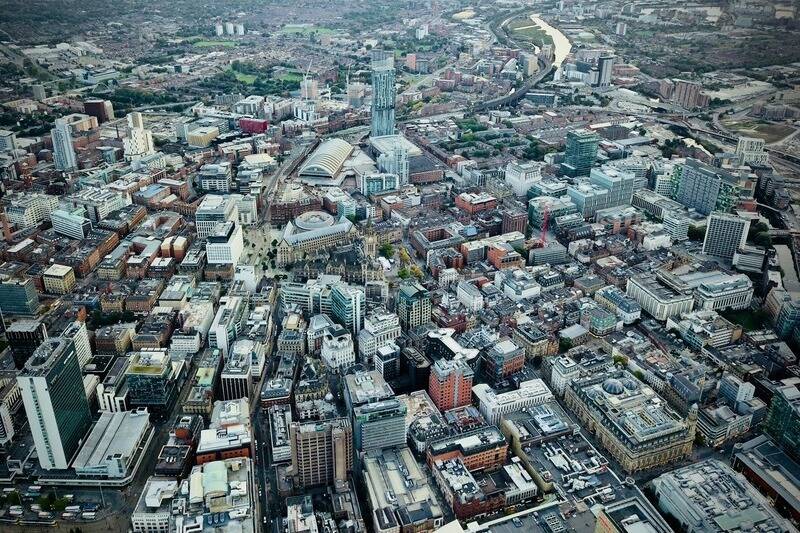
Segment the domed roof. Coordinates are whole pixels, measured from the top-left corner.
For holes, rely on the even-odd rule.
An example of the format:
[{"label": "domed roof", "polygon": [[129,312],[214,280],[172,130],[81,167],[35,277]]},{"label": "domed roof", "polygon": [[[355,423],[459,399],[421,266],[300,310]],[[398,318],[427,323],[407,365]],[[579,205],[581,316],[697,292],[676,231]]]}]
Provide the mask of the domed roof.
[{"label": "domed roof", "polygon": [[308,231],[332,226],[334,224],[335,220],[333,216],[323,211],[308,211],[297,216],[294,220],[295,226],[303,230]]},{"label": "domed roof", "polygon": [[624,385],[619,379],[613,378],[608,378],[603,382],[602,386],[603,390],[609,394],[619,395],[623,393],[625,389]]},{"label": "domed roof", "polygon": [[622,382],[625,388],[629,390],[636,390],[640,387],[637,381],[633,379],[629,378],[624,378]]}]

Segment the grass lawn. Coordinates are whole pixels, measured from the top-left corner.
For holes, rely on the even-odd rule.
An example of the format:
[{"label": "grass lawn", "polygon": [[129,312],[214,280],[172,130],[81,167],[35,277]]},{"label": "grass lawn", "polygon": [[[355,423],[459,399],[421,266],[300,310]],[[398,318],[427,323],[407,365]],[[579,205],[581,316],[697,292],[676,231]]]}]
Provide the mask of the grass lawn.
[{"label": "grass lawn", "polygon": [[769,318],[764,310],[754,311],[749,310],[743,310],[733,311],[731,310],[720,313],[723,317],[732,322],[741,326],[746,331],[750,331],[762,329],[769,324]]},{"label": "grass lawn", "polygon": [[285,34],[295,34],[308,35],[314,33],[321,35],[328,35],[335,34],[336,30],[324,27],[286,24],[279,32]]},{"label": "grass lawn", "polygon": [[256,82],[257,76],[248,74],[245,74],[232,69],[230,70],[235,74],[236,80],[246,84],[251,85]]},{"label": "grass lawn", "polygon": [[767,144],[777,142],[792,134],[795,130],[791,126],[780,124],[774,124],[767,122],[747,119],[739,121],[735,120],[723,121],[723,124],[730,129],[740,134],[764,139]]},{"label": "grass lawn", "polygon": [[235,47],[237,42],[225,40],[217,41],[204,40],[201,40],[193,43],[195,47],[205,48],[214,47]]},{"label": "grass lawn", "polygon": [[292,71],[281,74],[277,79],[288,82],[300,82],[303,78],[303,74],[299,72]]},{"label": "grass lawn", "polygon": [[529,19],[525,17],[512,20],[508,25],[508,29],[511,36],[516,39],[533,43],[540,46],[544,44],[552,44],[552,39],[548,34]]}]

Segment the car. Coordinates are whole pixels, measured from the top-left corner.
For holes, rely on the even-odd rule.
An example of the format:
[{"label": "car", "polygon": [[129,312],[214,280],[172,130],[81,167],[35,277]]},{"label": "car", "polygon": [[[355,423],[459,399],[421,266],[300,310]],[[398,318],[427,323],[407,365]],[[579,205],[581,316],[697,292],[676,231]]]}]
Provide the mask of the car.
[{"label": "car", "polygon": [[521,528],[523,524],[520,518],[516,517],[515,516],[512,520],[512,522],[516,528]]}]

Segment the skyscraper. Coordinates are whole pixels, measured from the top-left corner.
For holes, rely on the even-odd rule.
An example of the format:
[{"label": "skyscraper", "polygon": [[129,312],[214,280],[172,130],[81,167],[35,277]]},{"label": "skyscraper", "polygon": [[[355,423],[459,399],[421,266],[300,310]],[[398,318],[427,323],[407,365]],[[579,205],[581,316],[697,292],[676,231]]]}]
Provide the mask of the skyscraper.
[{"label": "skyscraper", "polygon": [[598,60],[598,79],[597,86],[603,88],[611,86],[612,76],[612,72],[614,61],[614,56],[610,55],[600,56]]},{"label": "skyscraper", "polygon": [[588,175],[592,166],[597,158],[597,150],[599,142],[599,138],[596,133],[583,129],[568,132],[566,139],[565,159],[562,168],[565,174],[572,177],[583,176]]},{"label": "skyscraper", "polygon": [[34,353],[17,378],[40,464],[43,469],[66,469],[79,448],[82,440],[90,428],[92,419],[74,344],[71,340],[61,337],[47,339]]},{"label": "skyscraper", "polygon": [[741,187],[747,184],[735,175],[723,169],[710,166],[698,160],[689,158],[681,168],[676,189],[675,199],[687,208],[694,209],[704,215],[708,215],[713,211],[719,211],[728,212],[735,206],[741,193],[748,194]]},{"label": "skyscraper", "polygon": [[72,130],[70,124],[64,119],[56,119],[55,126],[51,131],[51,135],[53,146],[53,153],[55,168],[61,171],[71,171],[77,169],[77,159],[72,140]]},{"label": "skyscraper", "polygon": [[134,112],[127,115],[128,128],[126,133],[127,135],[123,142],[125,157],[128,161],[150,155],[154,154],[155,150],[151,132],[144,128],[141,112]]},{"label": "skyscraper", "polygon": [[395,134],[395,77],[394,56],[375,57],[372,62],[372,101],[371,136],[375,137]]},{"label": "skyscraper", "polygon": [[730,214],[716,212],[709,215],[706,233],[703,245],[703,253],[730,261],[736,252],[746,241],[750,225],[750,220]]}]

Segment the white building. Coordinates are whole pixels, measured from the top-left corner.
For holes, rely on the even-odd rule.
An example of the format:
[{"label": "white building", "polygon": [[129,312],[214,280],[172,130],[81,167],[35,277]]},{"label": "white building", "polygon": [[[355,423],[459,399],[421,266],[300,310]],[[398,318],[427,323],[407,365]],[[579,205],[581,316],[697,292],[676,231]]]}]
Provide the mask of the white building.
[{"label": "white building", "polygon": [[479,400],[479,409],[489,424],[497,424],[505,414],[517,412],[523,408],[543,404],[554,399],[552,392],[542,380],[537,378],[520,383],[520,389],[498,394],[488,385],[484,383],[473,386],[473,395]]},{"label": "white building", "polygon": [[649,274],[641,274],[628,279],[626,289],[626,294],[638,302],[642,309],[658,320],[664,321],[671,316],[676,316],[692,310],[694,303],[693,296],[675,291],[659,282],[656,275]]},{"label": "white building", "polygon": [[151,132],[144,128],[141,112],[133,112],[127,115],[127,123],[126,136],[123,140],[124,155],[126,160],[130,161],[148,156],[155,153],[155,149]]},{"label": "white building", "polygon": [[51,213],[58,209],[59,202],[58,197],[50,195],[37,193],[28,193],[23,195],[13,196],[6,198],[7,202],[5,209],[7,219],[9,223],[20,229],[30,228],[36,226],[51,217]]},{"label": "white building", "polygon": [[56,170],[65,171],[72,171],[78,168],[77,158],[72,140],[72,128],[68,121],[62,118],[55,119],[55,126],[51,131],[51,135],[53,146],[53,157]]},{"label": "white building", "polygon": [[208,194],[202,200],[195,214],[195,224],[198,238],[204,239],[213,232],[219,222],[235,222],[240,219],[238,202],[232,197],[213,194]]},{"label": "white building", "polygon": [[516,197],[523,198],[527,198],[527,194],[531,187],[542,179],[541,169],[543,165],[537,162],[523,162],[514,161],[508,163],[505,172],[505,181],[513,190]]},{"label": "white building", "polygon": [[352,336],[348,331],[342,328],[338,328],[328,330],[323,338],[322,343],[321,357],[331,370],[342,370],[355,364],[355,355]]},{"label": "white building", "polygon": [[228,264],[237,265],[244,249],[243,233],[241,227],[238,223],[227,222],[218,224],[212,234],[208,236],[206,243],[206,250],[207,260],[209,264]]},{"label": "white building", "polygon": [[466,281],[462,281],[458,283],[456,292],[458,300],[470,311],[475,312],[480,311],[484,306],[484,298],[479,288],[475,285]]},{"label": "white building", "polygon": [[77,192],[62,199],[62,206],[68,206],[73,208],[82,207],[85,209],[88,217],[94,224],[106,218],[108,214],[116,210],[123,208],[131,203],[129,196],[126,194],[120,194],[108,188],[90,187],[86,187]]},{"label": "white building", "polygon": [[179,493],[180,486],[178,480],[158,477],[150,477],[145,484],[136,506],[131,515],[131,524],[134,533],[168,533],[170,529],[170,522],[172,515],[172,501]]},{"label": "white building", "polygon": [[750,226],[750,220],[727,213],[715,212],[708,217],[707,228],[702,250],[705,254],[731,261],[738,250],[745,244]]},{"label": "white building", "polygon": [[760,138],[740,137],[738,140],[735,152],[741,165],[764,165],[768,163],[769,155],[765,150],[765,140]]},{"label": "white building", "polygon": [[223,162],[215,164],[206,164],[202,166],[198,174],[200,188],[205,191],[227,194],[231,192],[232,176],[232,168],[230,162]]},{"label": "white building", "polygon": [[72,238],[81,240],[85,238],[92,229],[92,224],[90,220],[85,217],[85,210],[82,206],[71,210],[57,209],[51,213],[50,217],[53,229],[60,234]]},{"label": "white building", "polygon": [[395,313],[391,313],[383,308],[379,308],[370,313],[365,319],[363,328],[358,334],[358,348],[361,362],[367,362],[372,361],[377,351],[381,348],[391,343],[400,336],[401,332],[399,318]]},{"label": "white building", "polygon": [[72,464],[79,477],[123,478],[132,473],[131,468],[140,447],[151,433],[152,426],[149,421],[149,414],[145,408],[141,410],[120,412],[102,412],[100,418],[89,434]]}]

